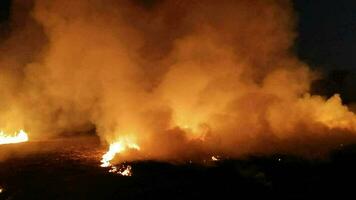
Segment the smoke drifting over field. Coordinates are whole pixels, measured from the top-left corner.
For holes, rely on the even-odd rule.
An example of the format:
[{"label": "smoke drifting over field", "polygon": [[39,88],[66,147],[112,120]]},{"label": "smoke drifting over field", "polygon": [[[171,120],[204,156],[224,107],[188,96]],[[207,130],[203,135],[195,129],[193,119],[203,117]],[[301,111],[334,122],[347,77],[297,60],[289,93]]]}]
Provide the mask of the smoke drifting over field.
[{"label": "smoke drifting over field", "polygon": [[307,154],[320,152],[350,140],[356,133],[356,115],[343,105],[338,94],[330,99],[309,95],[310,84],[318,76],[293,54],[292,47],[297,34],[295,28],[296,17],[290,2],[281,0],[253,0],[191,1],[165,0],[148,3],[141,1],[87,0],[73,1],[51,0],[38,0],[33,2],[13,1],[12,30],[1,43],[0,70],[0,89],[1,93],[0,112],[0,126],[7,130],[25,128],[33,139],[49,138],[65,132],[81,132],[95,128],[102,141],[109,144],[118,140],[133,142],[140,146],[140,152],[127,152],[125,159],[139,159],[182,160],[204,155],[219,154],[238,156],[250,153],[290,152]]}]

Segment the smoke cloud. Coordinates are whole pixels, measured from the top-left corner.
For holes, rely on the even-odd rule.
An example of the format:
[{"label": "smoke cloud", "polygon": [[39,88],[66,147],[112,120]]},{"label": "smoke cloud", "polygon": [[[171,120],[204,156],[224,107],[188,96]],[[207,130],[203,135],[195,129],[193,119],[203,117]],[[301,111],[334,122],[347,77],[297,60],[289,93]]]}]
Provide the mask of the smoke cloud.
[{"label": "smoke cloud", "polygon": [[339,144],[354,141],[356,130],[356,116],[344,105],[337,94],[329,99],[309,93],[311,83],[319,76],[295,56],[292,49],[297,34],[295,24],[296,19],[291,2],[282,0],[259,0],[185,1],[177,0],[143,1],[83,0],[73,1],[51,0],[38,0],[31,2],[13,1],[12,29],[9,36],[2,41],[0,48],[0,89],[1,93],[0,112],[0,127],[7,130],[25,128],[33,139],[48,139],[62,133],[88,131],[95,128],[103,143],[111,143],[120,139],[134,142],[140,145],[140,152],[127,152],[126,159],[184,160],[207,155],[217,154],[231,156],[259,153],[288,152],[307,155],[318,154]]}]

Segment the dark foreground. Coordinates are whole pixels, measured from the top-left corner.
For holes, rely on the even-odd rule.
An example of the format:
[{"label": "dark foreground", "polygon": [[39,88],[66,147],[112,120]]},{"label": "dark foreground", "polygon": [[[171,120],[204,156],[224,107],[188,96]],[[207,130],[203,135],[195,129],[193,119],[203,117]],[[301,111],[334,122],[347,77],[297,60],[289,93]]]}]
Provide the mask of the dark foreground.
[{"label": "dark foreground", "polygon": [[[193,164],[177,165],[147,161],[143,162],[132,163],[133,177],[123,177],[119,175],[108,173],[106,169],[98,167],[102,150],[94,144],[80,145],[68,142],[55,142],[56,145],[44,142],[36,144],[43,149],[52,146],[47,150],[21,155],[14,146],[0,146],[0,152],[10,149],[11,156],[0,162],[0,187],[4,189],[0,194],[0,199],[193,199],[248,199],[260,197],[278,199],[306,199],[328,197],[334,197],[339,199],[348,195],[353,199],[355,189],[356,173],[356,146],[343,147],[333,152],[329,158],[320,160],[308,160],[296,157],[283,155],[276,155],[268,157],[256,157],[243,160],[229,160],[214,162],[207,166]],[[29,143],[20,145],[25,146],[34,145]]]}]

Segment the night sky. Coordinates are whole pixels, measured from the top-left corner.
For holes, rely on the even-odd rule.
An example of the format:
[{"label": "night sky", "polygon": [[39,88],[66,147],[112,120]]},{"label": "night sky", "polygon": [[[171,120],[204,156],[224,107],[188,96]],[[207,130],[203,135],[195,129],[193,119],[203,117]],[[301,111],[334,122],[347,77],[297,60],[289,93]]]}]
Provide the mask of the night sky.
[{"label": "night sky", "polygon": [[299,16],[299,20],[298,27],[299,37],[296,44],[298,50],[298,54],[303,60],[307,61],[310,65],[328,69],[351,69],[356,72],[356,58],[355,54],[356,46],[356,1],[350,0],[294,0],[295,8]]},{"label": "night sky", "polygon": [[356,84],[356,32],[356,1],[352,0],[295,0],[294,3],[298,18],[298,37],[295,44],[298,56],[312,67],[324,71],[324,80],[319,81],[314,84],[314,90],[319,94],[330,96],[335,93],[340,93],[345,103],[352,103],[356,101],[356,92],[354,88]]}]

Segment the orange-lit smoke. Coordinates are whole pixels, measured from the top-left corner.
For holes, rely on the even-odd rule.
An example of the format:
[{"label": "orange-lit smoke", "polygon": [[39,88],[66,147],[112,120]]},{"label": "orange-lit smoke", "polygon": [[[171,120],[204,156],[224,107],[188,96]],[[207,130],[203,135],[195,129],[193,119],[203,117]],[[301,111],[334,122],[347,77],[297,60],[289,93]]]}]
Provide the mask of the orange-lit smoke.
[{"label": "orange-lit smoke", "polygon": [[[85,131],[94,127],[104,143],[110,144],[127,139],[141,147],[139,152],[129,152],[122,159],[184,160],[207,155],[223,154],[229,156],[238,156],[251,153],[288,152],[310,154],[321,152],[343,142],[349,142],[356,135],[356,116],[342,103],[338,94],[329,99],[308,94],[311,82],[318,76],[293,54],[292,47],[296,36],[295,19],[291,2],[280,0],[216,0],[199,1],[163,0],[146,3],[142,1],[86,0],[69,1],[57,0],[38,0],[33,3],[27,26],[20,31],[14,30],[7,40],[14,52],[9,52],[7,57],[1,56],[0,64],[4,66],[0,78],[1,88],[6,109],[1,110],[0,121],[2,126],[13,126],[14,121],[38,138],[47,138],[58,133]],[[17,50],[22,44],[34,48],[33,52],[29,49]],[[23,2],[15,0],[14,9],[23,6]],[[32,55],[31,59],[23,59],[28,54]]]}]

